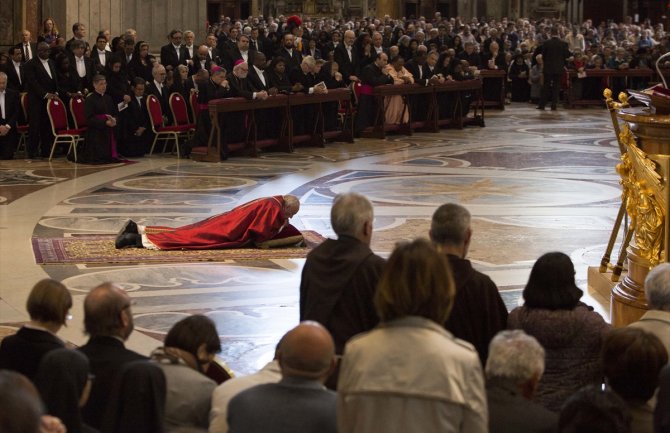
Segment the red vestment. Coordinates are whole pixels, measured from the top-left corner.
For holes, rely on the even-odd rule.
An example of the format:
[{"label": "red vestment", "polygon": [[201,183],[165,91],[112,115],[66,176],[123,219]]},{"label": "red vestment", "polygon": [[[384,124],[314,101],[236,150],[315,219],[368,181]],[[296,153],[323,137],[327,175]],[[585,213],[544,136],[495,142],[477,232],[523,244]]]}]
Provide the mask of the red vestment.
[{"label": "red vestment", "polygon": [[163,250],[196,249],[219,249],[243,247],[249,244],[267,241],[277,235],[287,222],[284,212],[284,201],[282,196],[274,196],[255,200],[237,207],[229,211],[192,224],[176,228],[157,226],[148,226],[141,230],[143,245],[147,248]]}]

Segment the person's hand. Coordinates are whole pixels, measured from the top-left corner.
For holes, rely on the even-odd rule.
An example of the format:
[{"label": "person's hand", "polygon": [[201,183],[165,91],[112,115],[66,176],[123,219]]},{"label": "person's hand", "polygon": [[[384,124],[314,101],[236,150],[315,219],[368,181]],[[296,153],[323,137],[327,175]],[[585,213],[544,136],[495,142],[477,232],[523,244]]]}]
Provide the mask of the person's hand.
[{"label": "person's hand", "polygon": [[123,101],[126,105],[127,104],[131,101],[131,97],[128,95],[124,95],[123,97]]},{"label": "person's hand", "polygon": [[264,100],[267,99],[268,95],[268,94],[265,90],[256,93],[256,98],[260,100]]},{"label": "person's hand", "polygon": [[47,93],[46,96],[47,99],[55,99],[59,96],[57,94],[53,93]]},{"label": "person's hand", "polygon": [[357,82],[360,81],[358,77],[354,75],[350,75],[349,78],[349,80],[353,82]]},{"label": "person's hand", "polygon": [[334,77],[336,81],[342,81],[343,77],[341,73],[339,72],[335,72]]},{"label": "person's hand", "polygon": [[406,76],[402,76],[402,78],[405,84],[407,84],[411,83],[412,80],[411,79],[409,76],[405,75]]},{"label": "person's hand", "polygon": [[278,93],[278,89],[274,87],[273,87],[268,90],[268,95],[271,96],[276,96]]},{"label": "person's hand", "polygon": [[10,131],[10,127],[6,125],[1,125],[0,128],[0,136],[5,136]]},{"label": "person's hand", "polygon": [[49,415],[43,415],[41,418],[40,429],[40,433],[67,433],[67,429],[60,419]]},{"label": "person's hand", "polygon": [[140,136],[145,132],[146,128],[144,127],[140,127],[136,130],[135,134],[136,136]]},{"label": "person's hand", "polygon": [[325,87],[319,86],[315,86],[314,89],[314,94],[326,94],[327,92],[327,88]]},{"label": "person's hand", "polygon": [[226,89],[229,89],[230,88],[229,83],[227,80],[223,80],[220,85]]},{"label": "person's hand", "polygon": [[115,127],[116,125],[116,119],[113,117],[109,115],[107,115],[107,122],[106,120],[105,124],[110,127]]},{"label": "person's hand", "polygon": [[298,92],[304,89],[304,87],[301,83],[297,83],[293,85],[292,90],[294,92]]}]

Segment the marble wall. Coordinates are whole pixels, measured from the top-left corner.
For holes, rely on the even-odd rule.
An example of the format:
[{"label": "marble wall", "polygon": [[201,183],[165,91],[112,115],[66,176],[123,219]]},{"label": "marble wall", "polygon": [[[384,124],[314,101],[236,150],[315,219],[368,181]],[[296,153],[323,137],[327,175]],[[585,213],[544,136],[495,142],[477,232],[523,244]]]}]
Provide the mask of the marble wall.
[{"label": "marble wall", "polygon": [[201,1],[197,2],[190,0],[43,0],[43,16],[53,16],[62,31],[67,33],[67,39],[72,37],[71,27],[74,22],[82,22],[88,27],[87,36],[92,43],[99,29],[109,29],[114,36],[119,35],[129,28],[136,29],[140,38],[149,42],[152,52],[159,52],[161,46],[166,44],[166,36],[172,28],[176,28],[193,30],[196,34],[196,41],[204,41],[206,16],[206,3]]}]

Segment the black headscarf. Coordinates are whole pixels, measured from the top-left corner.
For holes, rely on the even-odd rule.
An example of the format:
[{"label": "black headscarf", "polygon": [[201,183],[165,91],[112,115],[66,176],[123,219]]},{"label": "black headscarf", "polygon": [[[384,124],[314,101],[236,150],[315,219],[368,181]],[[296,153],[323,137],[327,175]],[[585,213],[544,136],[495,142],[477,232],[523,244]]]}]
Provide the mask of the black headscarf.
[{"label": "black headscarf", "polygon": [[35,384],[39,391],[49,414],[56,417],[60,418],[67,428],[68,433],[79,433],[83,431],[79,402],[88,380],[89,368],[89,362],[86,356],[79,351],[63,348],[48,352],[41,360],[35,380]]}]

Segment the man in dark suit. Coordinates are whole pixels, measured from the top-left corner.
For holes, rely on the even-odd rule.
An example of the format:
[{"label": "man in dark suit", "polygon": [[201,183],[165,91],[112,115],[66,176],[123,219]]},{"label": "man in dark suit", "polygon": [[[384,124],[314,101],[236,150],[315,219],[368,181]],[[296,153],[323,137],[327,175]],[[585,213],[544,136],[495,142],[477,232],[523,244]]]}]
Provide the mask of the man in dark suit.
[{"label": "man in dark suit", "polygon": [[66,48],[68,51],[72,51],[72,43],[75,41],[79,41],[83,42],[85,46],[85,50],[89,49],[89,44],[86,40],[86,28],[84,24],[78,22],[73,24],[72,29],[74,37],[67,41]]},{"label": "man in dark suit", "polygon": [[8,77],[4,72],[0,72],[0,159],[7,160],[12,159],[18,142],[19,137],[16,130],[19,114],[21,110],[18,92],[7,87],[8,81]]},{"label": "man in dark suit", "polygon": [[[369,88],[387,84],[393,84],[393,79],[385,68],[388,63],[388,57],[384,52],[376,57],[375,61],[362,69],[361,78],[361,82],[364,87]],[[358,136],[364,128],[373,125],[376,111],[376,101],[374,96],[370,93],[362,93],[359,98],[359,105],[355,122],[355,131]]]},{"label": "man in dark suit", "polygon": [[544,371],[545,357],[544,350],[535,338],[519,330],[499,332],[491,341],[489,355],[486,365],[486,386],[489,414],[490,433],[545,433],[558,431],[558,416],[540,405],[531,400]]},{"label": "man in dark suit", "polygon": [[231,431],[240,432],[306,433],[310,432],[337,433],[336,408],[336,393],[322,387],[325,381],[336,365],[333,340],[328,331],[321,325],[316,322],[303,322],[283,336],[276,354],[282,373],[281,382],[263,384],[244,390],[231,399],[228,408],[228,423]]},{"label": "man in dark suit", "polygon": [[164,120],[168,126],[172,124],[172,116],[169,104],[170,88],[164,83],[167,75],[166,68],[160,64],[156,64],[152,70],[153,81],[147,84],[145,90],[145,95],[154,95],[160,103]]},{"label": "man in dark suit", "polygon": [[238,39],[237,45],[232,49],[226,53],[224,60],[224,67],[228,70],[232,70],[232,69],[238,60],[242,60],[250,65],[253,64],[254,56],[254,51],[250,50],[249,45],[249,37],[245,35],[241,35]]},{"label": "man in dark suit", "polygon": [[259,31],[258,27],[255,27],[251,30],[249,46],[250,50],[252,50],[265,53],[265,48],[264,43],[265,41],[261,39],[259,35]]},{"label": "man in dark suit", "polygon": [[20,36],[21,42],[17,45],[21,48],[22,52],[21,62],[24,63],[32,59],[36,56],[36,44],[31,41],[31,32],[25,29],[21,31]]},{"label": "man in dark suit", "polygon": [[181,30],[174,29],[168,34],[169,43],[161,48],[160,57],[161,62],[166,68],[171,67],[176,70],[177,65],[181,64],[186,65],[188,58],[188,52],[186,47],[182,46],[182,40],[183,34]]},{"label": "man in dark suit", "polygon": [[557,26],[551,29],[551,39],[543,43],[539,48],[537,54],[542,54],[544,62],[543,69],[543,76],[544,82],[543,89],[537,109],[544,110],[550,94],[551,94],[551,110],[556,110],[559,96],[561,77],[564,72],[566,60],[571,56],[569,51],[568,44],[560,39]]},{"label": "man in dark suit", "polygon": [[123,52],[118,54],[122,57],[122,66],[124,70],[128,70],[128,65],[132,59],[134,55],[134,50],[135,44],[134,40],[132,36],[124,36],[124,45]]},{"label": "man in dark suit", "polygon": [[202,45],[197,48],[195,54],[195,58],[193,59],[193,63],[190,69],[190,75],[193,75],[197,73],[201,70],[210,70],[212,65],[212,61],[209,57],[209,53],[207,45]]},{"label": "man in dark suit", "polygon": [[146,82],[142,77],[136,77],[131,84],[132,92],[132,96],[127,108],[121,114],[122,136],[125,140],[119,140],[119,153],[126,157],[141,156],[148,152],[153,138],[149,119],[149,115],[144,95]]},{"label": "man in dark suit", "polygon": [[92,80],[94,75],[94,70],[95,68],[92,60],[84,55],[86,48],[84,42],[78,40],[72,41],[71,48],[72,54],[70,58],[70,75],[78,79],[78,84],[77,90],[85,94],[93,90]]},{"label": "man in dark suit", "polygon": [[358,74],[358,55],[357,51],[353,45],[355,40],[355,33],[348,29],[344,34],[344,39],[343,43],[338,45],[334,50],[334,60],[339,64],[339,71],[342,75],[346,83],[359,81]]},{"label": "man in dark suit", "polygon": [[50,49],[48,43],[42,42],[37,45],[37,55],[24,65],[25,83],[29,98],[28,104],[29,108],[29,134],[27,150],[28,158],[45,157],[49,155],[53,139],[50,123],[46,108],[46,100],[57,98],[57,78],[55,65],[49,58]]},{"label": "man in dark suit", "polygon": [[104,283],[89,292],[84,301],[84,323],[86,332],[90,337],[88,342],[78,349],[87,356],[90,363],[90,370],[95,377],[88,402],[82,409],[82,417],[85,423],[96,429],[100,429],[103,417],[107,408],[109,395],[123,366],[133,361],[146,360],[144,356],[125,348],[124,342],[128,339],[134,328],[130,297],[119,287],[111,283]]},{"label": "man in dark suit", "polygon": [[209,61],[214,63],[220,66],[222,62],[221,58],[221,54],[217,46],[217,40],[216,35],[209,33],[206,39],[206,44],[208,52],[207,56]]},{"label": "man in dark suit", "polygon": [[475,44],[472,42],[466,42],[464,45],[464,50],[460,53],[459,53],[457,57],[462,60],[464,60],[468,62],[469,67],[474,67],[477,69],[481,69],[482,65],[482,62],[480,53],[475,52]]},{"label": "man in dark suit", "polygon": [[290,33],[284,33],[282,40],[282,47],[278,50],[277,55],[283,57],[286,62],[286,71],[290,71],[295,68],[299,66],[302,61],[302,56],[300,52],[296,49],[294,45],[295,37]]},{"label": "man in dark suit", "polygon": [[0,66],[0,71],[6,72],[8,79],[7,87],[18,92],[23,92],[25,80],[22,64],[22,52],[21,47],[18,45],[9,49],[10,60],[5,66]]},{"label": "man in dark suit", "polygon": [[90,57],[92,61],[97,73],[105,74],[105,68],[109,62],[113,54],[109,51],[106,50],[107,41],[104,35],[99,35],[96,39],[96,44],[95,48],[91,51]]}]

